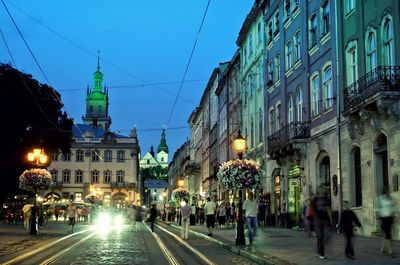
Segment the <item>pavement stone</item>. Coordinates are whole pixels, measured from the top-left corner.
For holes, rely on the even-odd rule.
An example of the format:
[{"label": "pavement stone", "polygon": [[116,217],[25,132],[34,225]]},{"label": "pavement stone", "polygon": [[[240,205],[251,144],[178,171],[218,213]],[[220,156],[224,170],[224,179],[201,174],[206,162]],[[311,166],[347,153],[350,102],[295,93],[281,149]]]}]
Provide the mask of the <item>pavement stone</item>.
[{"label": "pavement stone", "polygon": [[[296,264],[301,265],[338,264],[361,264],[365,265],[374,264],[400,264],[400,257],[393,258],[383,255],[379,252],[380,248],[381,238],[377,238],[358,236],[354,237],[355,260],[351,260],[345,257],[344,252],[345,241],[343,234],[329,233],[330,238],[326,245],[326,260],[320,260],[317,254],[316,247],[316,238],[307,236],[305,232],[292,229],[287,229],[270,227],[258,229],[257,234],[251,246],[235,246],[235,240],[236,230],[232,228],[220,229],[214,229],[212,237],[207,236],[208,232],[205,225],[198,225],[194,226],[189,226],[190,231],[212,242],[230,250],[238,254],[246,257],[259,264],[267,264],[284,265]],[[400,241],[393,241],[393,246],[394,252],[400,255]],[[170,223],[173,227],[180,228],[176,223]],[[247,230],[245,230],[246,240],[247,242]]]}]

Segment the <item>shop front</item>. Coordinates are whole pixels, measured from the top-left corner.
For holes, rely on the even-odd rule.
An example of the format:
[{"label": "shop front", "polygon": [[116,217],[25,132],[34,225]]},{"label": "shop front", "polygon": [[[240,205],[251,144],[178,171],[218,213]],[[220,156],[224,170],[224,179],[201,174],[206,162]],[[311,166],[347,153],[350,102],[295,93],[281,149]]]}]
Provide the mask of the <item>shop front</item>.
[{"label": "shop front", "polygon": [[288,175],[288,199],[289,227],[298,226],[301,216],[301,169],[298,164],[294,164],[289,168]]}]

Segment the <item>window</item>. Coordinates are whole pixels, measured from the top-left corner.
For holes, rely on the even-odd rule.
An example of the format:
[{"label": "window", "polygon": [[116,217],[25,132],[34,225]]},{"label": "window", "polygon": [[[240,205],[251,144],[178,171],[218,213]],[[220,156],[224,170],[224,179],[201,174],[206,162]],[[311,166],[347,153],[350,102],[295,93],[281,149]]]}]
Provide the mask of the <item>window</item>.
[{"label": "window", "polygon": [[249,56],[250,57],[253,53],[253,37],[251,33],[249,36],[248,44]]},{"label": "window", "polygon": [[288,122],[286,123],[292,123],[294,120],[294,116],[293,99],[292,94],[289,94],[288,99]]},{"label": "window", "polygon": [[301,35],[300,31],[298,31],[295,33],[294,40],[294,50],[295,54],[294,55],[295,61],[297,61],[301,59]]},{"label": "window", "polygon": [[99,160],[100,155],[98,150],[92,150],[91,159],[92,157],[92,162],[98,162]]},{"label": "window", "polygon": [[125,175],[124,171],[120,170],[121,171],[117,171],[117,182],[119,183],[123,183],[124,181],[124,175]]},{"label": "window", "polygon": [[293,0],[285,0],[284,6],[285,16],[285,21],[290,18],[291,14],[291,1]]},{"label": "window", "polygon": [[124,162],[125,158],[125,151],[123,150],[118,150],[117,153],[117,162]]},{"label": "window", "polygon": [[82,201],[82,193],[80,192],[76,192],[75,195],[75,201]]},{"label": "window", "polygon": [[78,170],[76,171],[75,172],[75,183],[82,183],[83,181],[83,172],[82,170]]},{"label": "window", "polygon": [[53,153],[52,156],[52,161],[58,161],[58,153]]},{"label": "window", "polygon": [[387,66],[393,66],[394,64],[394,47],[393,28],[392,21],[388,16],[385,20],[383,27],[383,32],[382,37],[383,35],[383,50],[384,64]]},{"label": "window", "polygon": [[76,161],[79,162],[83,162],[84,158],[84,154],[83,150],[77,150],[76,153]]},{"label": "window", "polygon": [[358,79],[358,75],[357,56],[357,51],[356,42],[353,42],[355,43],[350,44],[348,49],[346,51],[346,71],[347,77],[346,75],[347,86],[348,86],[354,83]]},{"label": "window", "polygon": [[257,25],[257,34],[258,44],[260,44],[262,40],[262,28],[261,23],[260,21]]},{"label": "window", "polygon": [[312,111],[312,115],[315,116],[319,114],[320,90],[320,83],[318,74],[317,74],[313,76],[311,80],[311,87],[312,95],[311,93],[312,98],[311,101]]},{"label": "window", "polygon": [[147,161],[147,164],[150,164],[150,159],[147,159],[146,163]]},{"label": "window", "polygon": [[274,72],[273,65],[274,65],[272,60],[271,60],[268,65],[268,79],[267,86],[269,86],[269,87],[273,85],[273,75],[274,77],[273,70]]},{"label": "window", "polygon": [[376,41],[376,37],[374,32],[371,31],[367,33],[366,48],[366,53],[367,59],[366,57],[367,65],[367,72],[369,72],[376,68],[377,66],[377,52]]},{"label": "window", "polygon": [[269,132],[270,136],[274,131],[275,127],[275,118],[274,109],[270,109],[269,112],[269,121],[270,125],[269,128]]},{"label": "window", "polygon": [[104,162],[112,162],[112,150],[105,150],[104,155]]},{"label": "window", "polygon": [[63,170],[63,182],[65,183],[69,183],[70,181],[70,170]]},{"label": "window", "polygon": [[111,181],[112,172],[110,170],[106,170],[105,172],[104,170],[104,183],[110,183]]},{"label": "window", "polygon": [[303,120],[303,96],[302,89],[300,88],[298,88],[296,94],[296,106],[297,120],[298,122],[302,122]]},{"label": "window", "polygon": [[254,82],[254,75],[255,75],[254,73],[250,73],[249,78],[248,76],[250,91],[250,97],[253,97],[254,96],[254,92],[255,88],[253,87],[255,87]]},{"label": "window", "polygon": [[276,130],[278,131],[280,129],[281,123],[281,117],[280,119],[281,115],[280,117],[281,111],[281,105],[280,103],[276,105]]},{"label": "window", "polygon": [[263,85],[263,71],[262,64],[261,62],[258,66],[257,71],[258,69],[257,77],[258,75],[258,89],[261,89]]},{"label": "window", "polygon": [[280,71],[281,73],[280,66],[280,54],[278,53],[275,58],[275,76],[276,80],[275,81],[281,80],[280,79]]},{"label": "window", "polygon": [[333,67],[329,66],[325,68],[323,72],[323,96],[324,108],[327,109],[331,108],[333,104],[333,93],[332,74],[332,68]]},{"label": "window", "polygon": [[274,36],[277,36],[279,33],[279,12],[276,12],[274,16]]},{"label": "window", "polygon": [[57,182],[58,180],[58,171],[54,169],[50,171],[50,173],[52,177],[53,182]]},{"label": "window", "polygon": [[259,127],[258,130],[259,135],[258,133],[259,138],[258,141],[260,143],[264,142],[263,141],[263,112],[261,108],[259,108],[258,126]]},{"label": "window", "polygon": [[290,41],[288,41],[285,48],[286,54],[286,70],[290,69],[291,68],[293,64],[292,59],[292,54],[293,50],[292,52],[293,47],[292,46],[292,42]]},{"label": "window", "polygon": [[67,162],[71,160],[71,156],[70,153],[63,153],[63,161]]},{"label": "window", "polygon": [[91,179],[92,183],[98,183],[99,181],[99,171],[95,170],[94,169],[91,173]]},{"label": "window", "polygon": [[317,43],[317,18],[315,13],[310,17],[309,22],[309,38],[310,48],[314,47]]},{"label": "window", "polygon": [[243,84],[243,104],[246,105],[247,105],[248,93],[247,84]]},{"label": "window", "polygon": [[330,5],[329,0],[328,0],[324,2],[321,8],[321,21],[322,25],[321,30],[322,36],[326,34],[330,31]]},{"label": "window", "polygon": [[272,40],[273,36],[273,32],[272,21],[269,21],[268,25],[267,26],[267,44],[269,44]]},{"label": "window", "polygon": [[347,14],[354,10],[355,8],[355,1],[357,0],[345,0],[345,14]]},{"label": "window", "polygon": [[161,162],[164,162],[164,157],[161,157]]}]

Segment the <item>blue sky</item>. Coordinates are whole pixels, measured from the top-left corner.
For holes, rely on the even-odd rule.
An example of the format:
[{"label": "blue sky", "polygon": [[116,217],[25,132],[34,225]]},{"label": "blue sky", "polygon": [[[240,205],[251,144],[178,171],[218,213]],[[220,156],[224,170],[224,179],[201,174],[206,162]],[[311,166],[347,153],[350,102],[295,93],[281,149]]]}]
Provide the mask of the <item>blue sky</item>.
[{"label": "blue sky", "polygon": [[[136,126],[142,151],[148,151],[151,145],[158,146],[162,127],[166,125],[187,64],[208,0],[157,0],[149,1],[127,0],[73,0],[65,1],[43,0],[4,0],[4,1],[52,86],[61,93],[67,114],[78,123],[82,122],[81,118],[85,111],[86,85],[93,86],[92,74],[96,70],[97,58],[97,50],[100,50],[101,67],[104,77],[103,83],[109,87],[110,106],[109,113],[112,119],[111,130],[127,135],[132,127]],[[188,116],[198,104],[211,72],[221,62],[229,61],[237,49],[236,41],[240,28],[253,3],[253,0],[213,0],[210,5],[198,42],[175,109],[167,128],[167,141],[172,159],[173,152],[189,137]],[[20,70],[31,74],[42,83],[48,83],[32,58],[2,4],[0,2],[0,27],[16,62],[16,67]],[[0,38],[0,62],[12,62],[3,41]]]}]

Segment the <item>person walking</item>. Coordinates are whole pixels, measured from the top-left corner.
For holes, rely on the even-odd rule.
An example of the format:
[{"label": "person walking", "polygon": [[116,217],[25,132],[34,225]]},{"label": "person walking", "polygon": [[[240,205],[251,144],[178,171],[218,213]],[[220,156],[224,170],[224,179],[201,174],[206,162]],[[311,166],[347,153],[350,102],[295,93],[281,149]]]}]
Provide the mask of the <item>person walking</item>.
[{"label": "person walking", "polygon": [[193,202],[190,207],[191,207],[190,221],[190,225],[193,226],[195,225],[196,221],[196,208]]},{"label": "person walking", "polygon": [[182,224],[181,231],[181,237],[186,240],[188,239],[188,228],[190,220],[192,210],[188,203],[188,199],[184,199],[185,204],[183,205],[185,206],[181,207]]},{"label": "person walking", "polygon": [[29,229],[30,225],[30,221],[32,210],[32,206],[34,205],[29,204],[25,204],[22,209],[24,221],[24,227],[25,229]]},{"label": "person walking", "polygon": [[208,236],[212,236],[213,229],[215,225],[215,216],[216,206],[214,202],[213,201],[212,202],[210,197],[207,198],[207,204],[206,202],[205,206],[206,222],[208,230]]},{"label": "person walking", "polygon": [[75,206],[71,203],[67,206],[66,212],[69,222],[68,221],[68,226],[72,226],[71,227],[69,231],[71,233],[75,232],[74,231],[74,228],[76,220],[77,211]]},{"label": "person walking", "polygon": [[151,231],[154,232],[154,225],[157,215],[157,211],[155,203],[154,205],[153,203],[150,209],[150,214],[149,219],[151,223]]},{"label": "person walking", "polygon": [[266,205],[264,200],[261,200],[259,205],[258,206],[258,225],[261,227],[265,227],[266,225]]},{"label": "person walking", "polygon": [[218,208],[217,213],[218,223],[220,227],[220,229],[225,228],[226,218],[226,209],[224,201],[223,203],[222,201]]},{"label": "person walking", "polygon": [[308,234],[308,237],[315,236],[314,229],[314,212],[312,203],[312,199],[307,199],[306,202],[306,207],[304,213],[304,218],[305,228]]},{"label": "person walking", "polygon": [[254,199],[254,195],[253,192],[249,192],[248,197],[249,198],[245,200],[243,205],[244,215],[247,221],[248,235],[250,245],[251,245],[253,241],[253,237],[256,235],[258,223],[257,218],[258,213],[257,212],[258,206],[257,208],[257,203]]},{"label": "person walking", "polygon": [[200,205],[199,212],[199,219],[200,225],[203,225],[205,221],[205,212],[203,204],[201,207]]},{"label": "person walking", "polygon": [[355,227],[356,226],[360,228],[361,228],[361,224],[359,220],[355,214],[349,207],[349,205],[347,201],[345,201],[343,206],[344,210],[341,215],[340,226],[344,233],[346,241],[345,249],[345,253],[346,257],[350,259],[354,259],[354,250],[352,242],[353,235],[354,235],[353,231]]},{"label": "person walking", "polygon": [[60,213],[60,209],[57,205],[54,210],[54,213],[56,221],[58,221],[58,220]]},{"label": "person walking", "polygon": [[332,217],[330,205],[326,196],[325,184],[321,184],[318,188],[317,195],[313,200],[312,206],[314,210],[314,222],[317,238],[317,249],[320,259],[325,259],[325,244],[329,238],[326,234],[327,231],[325,231],[328,225],[332,225]]},{"label": "person walking", "polygon": [[392,238],[391,233],[392,227],[394,220],[395,207],[395,203],[393,199],[389,194],[388,189],[385,187],[382,192],[382,194],[378,199],[378,214],[381,221],[381,228],[384,233],[384,237],[382,241],[381,248],[380,250],[382,254],[390,256],[394,258],[395,256],[392,247]]}]

